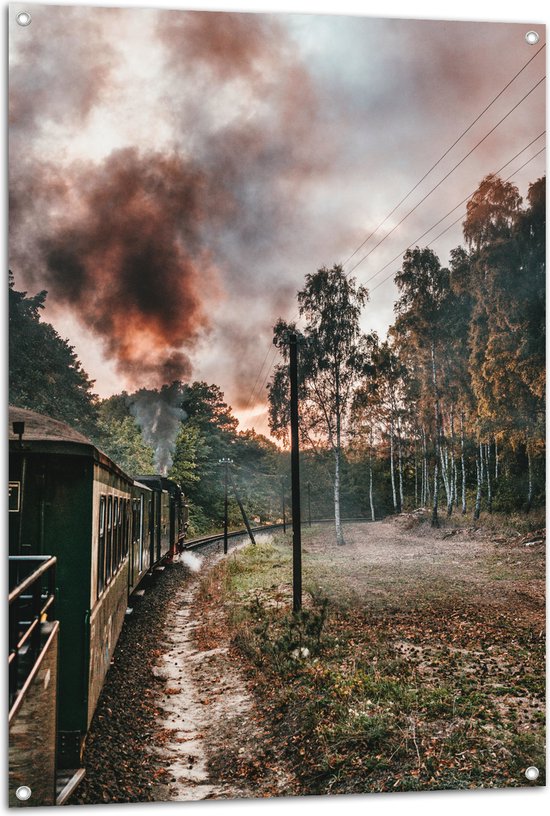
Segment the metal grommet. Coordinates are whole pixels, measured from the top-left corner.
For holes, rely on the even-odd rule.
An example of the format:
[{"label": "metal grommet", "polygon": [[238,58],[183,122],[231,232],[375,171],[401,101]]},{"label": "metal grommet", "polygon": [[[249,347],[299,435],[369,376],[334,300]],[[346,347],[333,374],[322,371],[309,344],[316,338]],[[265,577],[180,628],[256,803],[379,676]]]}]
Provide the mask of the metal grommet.
[{"label": "metal grommet", "polygon": [[539,770],[538,768],[534,766],[530,766],[525,770],[525,774],[526,778],[530,781],[536,781],[539,776]]},{"label": "metal grommet", "polygon": [[532,31],[528,31],[525,35],[525,39],[528,44],[532,45],[536,45],[539,41],[540,37],[538,33],[536,31],[530,30]]},{"label": "metal grommet", "polygon": [[32,791],[30,787],[24,785],[17,788],[16,793],[16,797],[21,801],[26,801],[30,799]]},{"label": "metal grommet", "polygon": [[30,25],[32,19],[30,13],[24,11],[20,11],[16,16],[16,20],[19,25],[25,27]]}]

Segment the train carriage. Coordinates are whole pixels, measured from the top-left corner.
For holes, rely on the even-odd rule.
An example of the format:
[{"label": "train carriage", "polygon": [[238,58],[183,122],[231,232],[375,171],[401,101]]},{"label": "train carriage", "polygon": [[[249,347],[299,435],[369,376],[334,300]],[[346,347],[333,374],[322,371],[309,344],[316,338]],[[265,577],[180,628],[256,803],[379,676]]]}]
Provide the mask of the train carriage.
[{"label": "train carriage", "polygon": [[155,475],[136,481],[126,474],[86,438],[65,424],[25,409],[10,407],[10,505],[9,524],[10,556],[55,556],[57,560],[56,587],[56,609],[60,627],[59,645],[58,768],[75,768],[79,766],[84,742],[123,624],[129,597],[143,578],[159,561],[175,553],[185,522],[181,490],[174,482]]},{"label": "train carriage", "polygon": [[154,560],[158,561],[167,556],[173,556],[183,542],[187,528],[188,520],[188,510],[181,489],[177,483],[164,476],[154,474],[137,476],[139,482],[151,488],[154,492],[154,502],[152,506],[153,540],[152,546],[154,554]]},{"label": "train carriage", "polygon": [[[88,728],[122,625],[127,604],[128,570],[128,506],[133,481],[85,437],[64,424],[24,409],[10,408],[10,460],[9,469],[10,491],[16,493],[18,506],[10,512],[10,555],[48,555],[57,557],[57,615],[60,622],[59,677],[58,762],[60,767],[78,767],[83,738]],[[21,438],[13,432],[14,423],[25,423]]]}]

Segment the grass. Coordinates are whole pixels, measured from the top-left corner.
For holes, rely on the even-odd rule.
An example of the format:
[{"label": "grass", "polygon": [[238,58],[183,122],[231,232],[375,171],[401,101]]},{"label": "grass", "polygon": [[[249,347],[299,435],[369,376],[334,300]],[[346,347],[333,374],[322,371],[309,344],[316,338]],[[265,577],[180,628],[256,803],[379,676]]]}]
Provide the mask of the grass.
[{"label": "grass", "polygon": [[[360,581],[350,586],[350,577],[365,574],[366,585],[372,589],[373,568],[319,545],[320,532],[314,528],[305,535],[304,577],[305,605],[299,616],[291,613],[291,553],[287,537],[277,536],[270,542],[240,550],[204,576],[200,603],[215,610],[222,601],[241,665],[245,666],[279,753],[283,751],[297,778],[302,793],[325,793],[544,785],[544,646],[540,629],[541,610],[520,609],[521,595],[514,604],[475,603],[466,577],[462,584],[450,583],[445,571],[434,578],[438,590],[425,596],[423,585],[387,580],[385,602],[374,603]],[[534,565],[521,561],[516,572],[510,563],[500,573],[492,550],[479,562],[479,574],[491,590],[494,582],[537,575]],[[529,783],[522,772],[531,764],[543,770],[536,783]],[[382,563],[376,570],[374,585],[387,569]],[[532,554],[521,553],[516,559],[531,558]],[[336,571],[334,557],[342,569]]]}]

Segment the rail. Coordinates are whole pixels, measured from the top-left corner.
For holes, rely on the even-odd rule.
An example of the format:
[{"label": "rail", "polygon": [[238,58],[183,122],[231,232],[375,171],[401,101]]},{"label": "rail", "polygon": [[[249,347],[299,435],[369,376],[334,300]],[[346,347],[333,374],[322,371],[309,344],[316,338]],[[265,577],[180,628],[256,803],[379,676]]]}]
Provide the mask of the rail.
[{"label": "rail", "polygon": [[19,697],[24,690],[26,682],[46,645],[47,627],[42,626],[47,618],[53,619],[55,604],[55,578],[56,558],[49,556],[9,556],[10,582],[9,603],[9,700],[10,712],[17,706]]},{"label": "rail", "polygon": [[[210,535],[188,540],[185,543],[185,549],[195,549],[223,539],[225,533],[221,532]],[[284,523],[276,523],[274,524],[252,527],[253,533],[257,533],[280,529],[285,527]],[[342,519],[342,523],[372,523],[372,519],[364,517],[351,517]],[[248,535],[246,528],[241,530],[233,531],[227,533],[228,538],[233,538]],[[316,519],[312,519],[312,524],[317,524],[334,523],[334,518],[320,518]],[[286,527],[291,528],[292,522],[287,520]],[[308,522],[302,521],[302,527],[307,526]]]}]

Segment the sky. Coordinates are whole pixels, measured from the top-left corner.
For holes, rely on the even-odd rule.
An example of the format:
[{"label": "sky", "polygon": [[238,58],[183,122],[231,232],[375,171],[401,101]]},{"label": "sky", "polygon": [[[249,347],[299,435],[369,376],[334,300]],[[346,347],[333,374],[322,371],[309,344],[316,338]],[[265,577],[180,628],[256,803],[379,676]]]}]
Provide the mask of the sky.
[{"label": "sky", "polygon": [[[474,191],[482,178],[506,165],[500,175],[517,183],[522,195],[544,173],[545,152],[520,168],[544,147],[545,109],[545,66],[545,26],[508,23],[455,22],[292,13],[252,14],[11,4],[10,8],[9,169],[10,209],[9,261],[18,289],[49,292],[44,316],[73,346],[101,396],[195,378],[218,384],[244,427],[267,431],[265,384],[277,355],[270,338],[277,318],[296,318],[296,295],[308,273],[339,263],[371,291],[362,319],[363,329],[384,334],[392,320],[396,292],[391,279],[407,246],[430,244],[444,263],[461,238],[460,219],[466,204],[442,218]],[[532,61],[396,210],[397,205],[532,56]],[[20,9],[32,12],[31,26],[19,27],[14,20]],[[524,34],[532,27],[541,35],[537,46],[527,45]],[[458,217],[456,226],[437,236]]]}]

